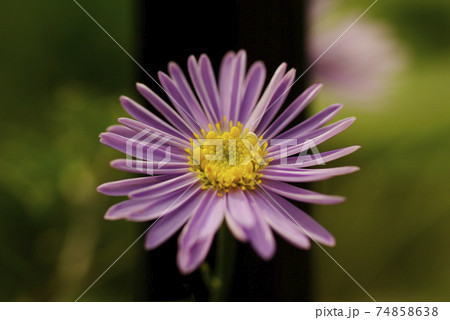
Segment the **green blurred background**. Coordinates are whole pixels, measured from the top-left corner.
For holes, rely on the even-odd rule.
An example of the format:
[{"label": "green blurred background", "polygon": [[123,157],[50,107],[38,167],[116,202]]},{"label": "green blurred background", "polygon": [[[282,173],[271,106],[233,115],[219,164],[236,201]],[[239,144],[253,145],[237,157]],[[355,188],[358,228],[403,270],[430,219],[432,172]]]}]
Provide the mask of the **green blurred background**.
[{"label": "green blurred background", "polygon": [[[121,221],[109,222],[102,220],[107,207],[117,200],[96,193],[95,188],[98,184],[128,176],[109,168],[108,162],[121,154],[98,143],[98,134],[124,114],[117,99],[122,94],[137,98],[134,88],[138,68],[111,39],[90,20],[72,0],[55,2],[50,1],[30,2],[25,6],[20,2],[5,1],[0,4],[0,91],[1,116],[0,121],[0,301],[49,301],[74,300],[134,241],[141,226]],[[450,2],[443,0],[380,1],[359,21],[376,21],[389,29],[401,53],[402,68],[386,81],[386,86],[371,98],[357,101],[326,86],[312,108],[315,112],[336,101],[344,102],[345,107],[339,117],[355,116],[359,119],[349,130],[319,147],[320,151],[357,144],[364,146],[356,153],[332,165],[359,165],[362,170],[355,174],[315,184],[313,189],[327,193],[345,195],[349,201],[334,207],[313,206],[314,216],[336,236],[337,246],[326,250],[379,301],[450,300],[450,254],[448,237],[450,226],[450,89]],[[129,0],[80,2],[123,47],[136,57],[136,2]],[[367,301],[367,297],[330,258],[316,246],[312,249],[314,256],[314,301]],[[87,293],[83,300],[97,300],[132,301],[133,286],[140,280],[133,275],[143,248],[139,242]],[[359,16],[371,2],[343,1],[331,9],[334,19]]]}]

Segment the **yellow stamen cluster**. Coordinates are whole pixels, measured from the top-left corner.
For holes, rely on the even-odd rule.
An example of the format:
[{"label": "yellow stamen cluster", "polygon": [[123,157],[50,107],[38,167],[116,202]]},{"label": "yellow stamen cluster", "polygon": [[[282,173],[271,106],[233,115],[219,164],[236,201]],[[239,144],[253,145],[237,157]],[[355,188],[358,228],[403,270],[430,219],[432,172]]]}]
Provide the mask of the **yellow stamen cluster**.
[{"label": "yellow stamen cluster", "polygon": [[228,190],[240,187],[243,190],[253,190],[261,180],[262,175],[258,171],[266,166],[272,159],[265,160],[264,158],[267,154],[267,142],[262,142],[262,137],[258,137],[247,129],[243,130],[243,125],[239,122],[233,127],[233,121],[227,123],[225,116],[222,122],[216,123],[215,128],[209,123],[209,131],[202,130],[202,136],[194,133],[195,139],[189,139],[193,148],[185,150],[189,153],[188,159],[191,166],[190,170],[198,173],[198,177],[203,183],[202,189],[214,188],[221,197]]}]

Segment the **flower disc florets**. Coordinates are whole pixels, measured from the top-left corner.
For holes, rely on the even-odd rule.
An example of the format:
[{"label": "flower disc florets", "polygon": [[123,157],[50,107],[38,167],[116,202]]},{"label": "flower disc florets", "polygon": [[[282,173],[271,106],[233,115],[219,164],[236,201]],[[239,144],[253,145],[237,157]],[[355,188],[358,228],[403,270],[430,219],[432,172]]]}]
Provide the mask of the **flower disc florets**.
[{"label": "flower disc florets", "polygon": [[191,166],[190,170],[198,173],[198,177],[203,184],[203,189],[213,188],[218,191],[218,195],[222,196],[223,192],[227,192],[231,189],[240,187],[243,190],[253,190],[261,180],[262,174],[258,171],[265,167],[272,159],[265,160],[267,143],[262,141],[262,137],[259,137],[247,128],[244,131],[243,126],[239,121],[234,127],[232,120],[227,124],[225,116],[223,122],[216,123],[215,128],[210,124],[208,133],[202,128],[202,137],[194,133],[195,139],[190,139],[192,147],[192,149],[185,149],[189,154],[188,159]]}]

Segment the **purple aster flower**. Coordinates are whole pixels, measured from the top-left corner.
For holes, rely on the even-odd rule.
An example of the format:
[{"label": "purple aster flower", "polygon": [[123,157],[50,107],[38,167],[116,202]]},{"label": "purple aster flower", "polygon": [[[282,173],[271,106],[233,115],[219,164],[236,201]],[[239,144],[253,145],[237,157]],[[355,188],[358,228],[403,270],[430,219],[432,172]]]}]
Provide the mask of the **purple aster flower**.
[{"label": "purple aster flower", "polygon": [[206,256],[217,231],[224,221],[238,241],[247,241],[263,259],[271,259],[276,249],[273,230],[298,248],[309,249],[311,239],[327,246],[333,246],[335,241],[332,235],[308,215],[288,200],[320,204],[334,204],[344,201],[342,197],[325,195],[298,187],[289,183],[312,182],[357,171],[358,167],[347,167],[312,169],[308,167],[336,159],[351,153],[360,147],[355,146],[308,156],[305,151],[336,135],[351,125],[355,119],[349,118],[325,126],[341,109],[341,104],[332,105],[305,121],[285,129],[319,92],[321,85],[312,85],[291,103],[277,116],[295,78],[295,69],[286,72],[286,63],[281,64],[263,92],[266,70],[262,61],[255,62],[246,73],[246,52],[228,52],[222,60],[217,84],[210,60],[206,55],[201,55],[198,61],[192,55],[188,60],[188,70],[193,89],[177,63],[169,63],[169,74],[159,73],[159,80],[173,106],[172,107],[143,84],[137,84],[137,89],[165,119],[160,118],[128,97],[120,97],[123,107],[135,119],[119,118],[120,125],[113,125],[100,135],[102,143],[127,154],[127,159],[112,160],[112,167],[134,173],[152,173],[142,177],[106,183],[98,187],[99,192],[113,196],[128,196],[129,199],[112,206],[107,212],[105,218],[110,220],[125,219],[132,221],[157,220],[146,235],[145,246],[149,250],[158,246],[183,227],[178,243],[177,265],[183,273],[190,273],[202,263]]}]

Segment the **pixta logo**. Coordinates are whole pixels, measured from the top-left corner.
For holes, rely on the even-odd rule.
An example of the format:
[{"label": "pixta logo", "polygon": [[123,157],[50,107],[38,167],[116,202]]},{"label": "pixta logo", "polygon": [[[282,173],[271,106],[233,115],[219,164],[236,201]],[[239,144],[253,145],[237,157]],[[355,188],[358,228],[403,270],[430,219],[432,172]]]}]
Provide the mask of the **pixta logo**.
[{"label": "pixta logo", "polygon": [[[148,129],[144,129],[126,141],[126,166],[134,169],[149,175],[153,175],[154,169],[156,168],[160,169],[171,160],[171,146],[167,146],[164,150],[163,145],[171,139],[159,132],[153,132]],[[144,161],[134,161],[134,158],[146,160]]]}]

